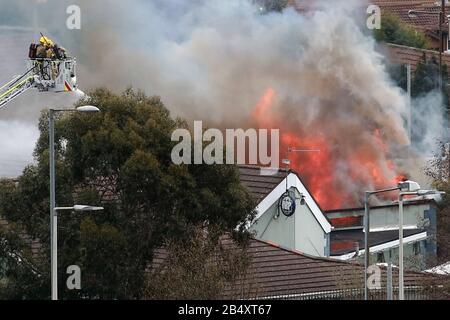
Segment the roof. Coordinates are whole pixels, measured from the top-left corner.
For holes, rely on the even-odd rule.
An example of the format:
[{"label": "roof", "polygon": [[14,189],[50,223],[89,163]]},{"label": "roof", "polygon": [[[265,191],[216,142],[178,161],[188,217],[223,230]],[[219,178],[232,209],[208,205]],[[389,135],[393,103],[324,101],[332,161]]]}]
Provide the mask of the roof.
[{"label": "roof", "polygon": [[[439,19],[439,13],[441,9],[441,1],[435,0],[372,0],[370,4],[378,5],[382,11],[388,11],[400,17],[405,22],[417,29],[427,32],[431,32],[435,33],[439,29],[438,25]],[[410,10],[420,11],[415,17],[411,17],[409,14]],[[443,31],[447,32],[448,28],[448,24],[447,22],[442,25]],[[450,7],[447,1],[446,12],[450,12]],[[420,12],[428,12],[421,14]]]},{"label": "roof", "polygon": [[[332,231],[330,236],[331,246],[331,256],[341,255],[353,252],[355,252],[357,243],[358,248],[364,248],[364,241],[365,233],[360,229],[355,230],[342,230]],[[370,232],[369,241],[369,246],[370,248],[393,241],[398,240],[399,236],[398,230],[390,230],[384,231]],[[407,237],[425,232],[425,230],[419,229],[407,229],[403,231],[404,233],[404,237]]]},{"label": "roof", "polygon": [[[395,14],[406,23],[423,32],[429,36],[438,39],[438,32],[439,28],[438,23],[441,1],[437,0],[372,0],[369,2],[362,2],[362,6],[366,6],[370,4],[379,6],[382,12],[389,12]],[[300,12],[305,12],[313,10],[319,2],[318,0],[289,0],[288,4]],[[448,32],[448,22],[446,18],[441,28],[445,34]],[[419,12],[413,18],[409,14],[409,10],[415,10]],[[446,13],[450,11],[450,3],[446,0]]]},{"label": "roof", "polygon": [[250,191],[257,203],[256,210],[257,214],[254,220],[259,219],[286,191],[286,189],[295,188],[304,196],[305,202],[322,228],[326,233],[330,232],[332,228],[330,223],[324,214],[322,210],[298,175],[298,174],[291,170],[287,171],[282,169],[275,169],[253,166],[240,166],[239,168],[241,181]]},{"label": "roof", "polygon": [[[295,250],[288,249],[273,243],[251,238],[248,249],[251,260],[251,264],[247,272],[246,281],[242,280],[232,289],[228,286],[223,294],[226,298],[247,298],[251,297],[262,298],[287,297],[294,298],[298,296],[329,292],[351,288],[359,289],[363,287],[363,266],[357,263],[341,261],[334,259],[323,258],[311,256]],[[405,287],[418,285],[423,278],[431,275],[415,272],[405,272]],[[154,261],[156,266],[161,264],[167,256],[167,250],[160,249],[155,252]],[[386,271],[382,268],[382,279],[386,279]],[[250,296],[243,296],[237,292],[244,292]],[[394,278],[398,274],[394,269]]]},{"label": "roof", "polygon": [[270,193],[285,179],[286,175],[286,170],[281,169],[279,170],[273,171],[274,175],[263,175],[261,171],[261,167],[251,166],[239,166],[240,180],[242,184],[247,188],[254,200],[258,203],[260,202]]},{"label": "roof", "polygon": [[[428,198],[423,198],[425,199],[411,200],[404,200],[403,205],[406,206],[413,206],[424,204],[430,204],[437,205],[436,201],[434,199]],[[355,208],[351,208],[339,209],[327,210],[323,212],[326,214],[338,213],[343,212],[359,211],[363,211],[366,209],[363,207],[357,207]],[[394,207],[398,207],[398,202],[388,204],[375,206],[370,206],[370,210],[386,208]]]}]

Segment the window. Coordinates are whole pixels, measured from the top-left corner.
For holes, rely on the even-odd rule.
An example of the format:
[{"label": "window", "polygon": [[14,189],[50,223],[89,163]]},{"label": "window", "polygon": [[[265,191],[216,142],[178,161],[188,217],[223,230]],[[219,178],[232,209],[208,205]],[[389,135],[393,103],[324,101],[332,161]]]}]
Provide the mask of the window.
[{"label": "window", "polygon": [[413,244],[413,249],[414,255],[419,255],[421,253],[420,242],[417,242]]},{"label": "window", "polygon": [[378,252],[377,255],[377,263],[383,263],[385,262],[384,253],[385,252]]}]

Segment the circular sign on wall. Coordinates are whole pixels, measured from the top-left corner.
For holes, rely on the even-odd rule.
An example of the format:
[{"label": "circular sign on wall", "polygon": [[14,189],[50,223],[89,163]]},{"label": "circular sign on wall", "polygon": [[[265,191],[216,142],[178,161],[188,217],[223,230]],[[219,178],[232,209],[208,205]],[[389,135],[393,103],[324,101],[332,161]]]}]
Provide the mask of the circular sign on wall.
[{"label": "circular sign on wall", "polygon": [[295,199],[287,192],[280,197],[279,202],[279,210],[287,217],[288,217],[292,216],[295,212],[296,206]]}]

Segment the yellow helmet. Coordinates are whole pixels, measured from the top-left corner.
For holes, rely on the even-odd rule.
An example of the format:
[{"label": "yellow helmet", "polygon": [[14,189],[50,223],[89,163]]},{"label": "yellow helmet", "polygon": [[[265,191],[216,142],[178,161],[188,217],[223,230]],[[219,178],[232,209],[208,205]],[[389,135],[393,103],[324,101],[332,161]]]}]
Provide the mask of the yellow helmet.
[{"label": "yellow helmet", "polygon": [[43,45],[48,45],[52,46],[53,45],[53,41],[49,38],[45,36],[42,36],[40,39],[40,43]]}]

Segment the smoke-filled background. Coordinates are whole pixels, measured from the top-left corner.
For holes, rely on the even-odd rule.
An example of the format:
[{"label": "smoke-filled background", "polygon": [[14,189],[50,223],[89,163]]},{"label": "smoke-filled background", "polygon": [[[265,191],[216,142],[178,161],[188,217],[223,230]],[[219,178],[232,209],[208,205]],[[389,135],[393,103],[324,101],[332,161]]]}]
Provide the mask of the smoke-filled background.
[{"label": "smoke-filled background", "polygon": [[[366,2],[361,0],[309,1],[315,8],[302,15],[291,8],[279,13],[275,12],[262,14],[258,6],[249,0],[129,0],[80,1],[50,0],[46,1],[0,0],[0,25],[9,25],[0,29],[0,39],[9,49],[0,49],[0,81],[4,82],[14,75],[23,72],[29,43],[38,40],[38,31],[46,32],[78,59],[78,85],[84,91],[101,85],[120,92],[129,85],[160,96],[173,114],[192,120],[204,120],[209,127],[229,128],[248,127],[279,128],[281,132],[281,150],[284,155],[288,147],[317,149],[321,152],[291,154],[292,167],[298,171],[322,206],[327,209],[358,204],[364,190],[392,186],[403,174],[421,180],[420,168],[423,158],[430,153],[443,125],[440,109],[441,96],[434,94],[414,102],[423,113],[435,115],[415,123],[413,130],[419,130],[426,137],[418,150],[408,151],[409,158],[405,158],[404,147],[410,143],[405,126],[408,106],[405,94],[391,82],[386,71],[386,62],[366,27]],[[51,106],[69,106],[76,98],[65,95],[41,94],[33,92],[21,97],[0,112],[0,176],[13,176],[19,174],[25,163],[31,161],[32,146],[37,137],[36,123],[40,109]],[[72,4],[80,5],[82,15],[82,30],[66,29],[66,7]]]}]

